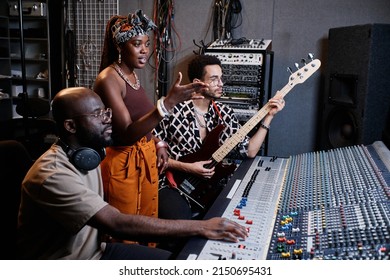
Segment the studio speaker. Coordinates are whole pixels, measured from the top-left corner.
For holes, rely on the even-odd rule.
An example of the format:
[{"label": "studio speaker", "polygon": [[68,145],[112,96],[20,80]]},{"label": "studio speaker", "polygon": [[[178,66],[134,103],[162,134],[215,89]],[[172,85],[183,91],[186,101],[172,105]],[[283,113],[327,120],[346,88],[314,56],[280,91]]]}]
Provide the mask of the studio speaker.
[{"label": "studio speaker", "polygon": [[381,139],[386,125],[390,102],[390,65],[389,61],[390,47],[390,24],[367,24],[329,29],[329,41],[328,66],[326,74],[324,98],[321,105],[321,126],[319,132],[319,149],[329,149],[360,144],[367,145]]},{"label": "studio speaker", "polygon": [[383,138],[382,136],[383,141],[390,150],[390,109],[389,107],[388,116],[387,114],[387,119],[385,128],[383,132]]}]

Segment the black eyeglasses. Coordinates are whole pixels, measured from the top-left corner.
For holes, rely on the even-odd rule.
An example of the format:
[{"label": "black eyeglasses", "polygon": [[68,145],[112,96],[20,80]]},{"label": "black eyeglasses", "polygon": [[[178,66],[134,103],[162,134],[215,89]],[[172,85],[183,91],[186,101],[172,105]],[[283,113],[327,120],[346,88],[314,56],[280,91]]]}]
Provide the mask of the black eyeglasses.
[{"label": "black eyeglasses", "polygon": [[112,117],[112,109],[110,108],[105,108],[107,109],[102,109],[98,112],[89,114],[84,114],[73,116],[72,118],[86,117],[91,116],[96,118],[100,118],[101,121],[105,122],[109,121]]}]

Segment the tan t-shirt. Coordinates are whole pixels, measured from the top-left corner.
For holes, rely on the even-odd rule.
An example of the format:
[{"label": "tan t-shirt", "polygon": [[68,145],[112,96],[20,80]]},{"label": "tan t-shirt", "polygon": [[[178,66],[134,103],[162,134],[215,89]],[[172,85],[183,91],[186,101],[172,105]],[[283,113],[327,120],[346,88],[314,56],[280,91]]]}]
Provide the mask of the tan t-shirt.
[{"label": "tan t-shirt", "polygon": [[103,199],[103,190],[100,167],[88,172],[82,172],[74,167],[61,147],[54,144],[50,149],[37,160],[27,174],[22,184],[21,203],[18,220],[18,252],[21,259],[100,259],[102,251],[97,229],[91,227],[86,224],[88,220],[107,204]]}]

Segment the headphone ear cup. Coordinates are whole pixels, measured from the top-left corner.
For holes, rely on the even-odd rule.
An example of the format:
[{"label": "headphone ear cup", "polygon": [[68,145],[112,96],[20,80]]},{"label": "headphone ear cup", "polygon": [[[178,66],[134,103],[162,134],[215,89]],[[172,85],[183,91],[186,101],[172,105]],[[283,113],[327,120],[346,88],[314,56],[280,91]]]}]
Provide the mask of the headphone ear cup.
[{"label": "headphone ear cup", "polygon": [[98,152],[93,149],[89,148],[79,148],[73,152],[71,156],[71,160],[75,167],[81,170],[88,171],[94,169],[98,167],[101,161],[101,157]]}]

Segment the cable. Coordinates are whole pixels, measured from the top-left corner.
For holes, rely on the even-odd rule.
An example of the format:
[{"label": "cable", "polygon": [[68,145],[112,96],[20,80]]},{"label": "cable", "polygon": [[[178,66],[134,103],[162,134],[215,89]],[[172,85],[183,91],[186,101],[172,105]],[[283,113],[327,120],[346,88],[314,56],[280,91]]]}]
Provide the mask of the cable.
[{"label": "cable", "polygon": [[200,41],[200,44],[196,43],[194,39],[193,41],[194,45],[198,47],[198,51],[193,51],[193,53],[197,55],[204,54],[206,49],[209,47],[210,43],[209,44],[205,44],[203,40]]},{"label": "cable", "polygon": [[242,6],[240,0],[216,0],[214,5],[213,16],[213,30],[214,40],[224,40],[232,38],[232,31],[242,25],[242,14],[241,16]]},{"label": "cable", "polygon": [[239,0],[231,0],[230,4],[228,5],[228,9],[226,18],[225,23],[226,27],[226,31],[230,34],[232,33],[232,30],[238,28],[242,23],[242,16],[241,14],[242,8],[241,4]]},{"label": "cable", "polygon": [[174,0],[155,0],[154,5],[154,10],[153,19],[157,27],[154,38],[154,53],[153,53],[155,60],[155,81],[158,88],[158,96],[161,97],[166,95],[167,91],[166,87],[169,81],[169,77],[168,64],[174,60],[177,50],[181,49],[181,39],[179,34],[176,29],[174,22]]}]

